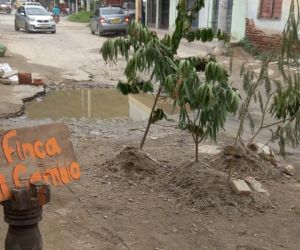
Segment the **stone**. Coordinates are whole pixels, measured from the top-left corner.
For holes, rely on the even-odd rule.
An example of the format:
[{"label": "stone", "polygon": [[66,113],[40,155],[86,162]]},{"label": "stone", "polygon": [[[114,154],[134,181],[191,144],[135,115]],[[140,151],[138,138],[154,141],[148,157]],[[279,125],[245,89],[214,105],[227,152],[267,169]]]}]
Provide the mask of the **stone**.
[{"label": "stone", "polygon": [[217,155],[221,153],[222,153],[222,149],[220,147],[211,145],[201,145],[200,147],[199,145],[198,151],[199,149],[199,153],[201,153],[211,155]]},{"label": "stone", "polygon": [[247,146],[251,151],[252,151],[256,152],[259,148],[257,144],[256,143],[252,143]]},{"label": "stone", "polygon": [[294,166],[293,166],[289,164],[290,165],[286,165],[283,170],[284,173],[290,176],[294,176],[295,174],[295,170]]},{"label": "stone", "polygon": [[274,156],[274,153],[270,147],[264,144],[260,143],[256,143],[256,144],[258,148],[258,154],[262,153],[262,152],[267,155],[270,156]]},{"label": "stone", "polygon": [[231,183],[233,189],[236,194],[242,195],[246,195],[251,193],[251,190],[247,184],[244,180],[232,180]]},{"label": "stone", "polygon": [[217,46],[217,48],[216,46],[213,50],[213,55],[218,56],[220,56],[224,54],[223,49]]},{"label": "stone", "polygon": [[252,191],[265,194],[265,195],[270,196],[270,194],[267,190],[263,188],[262,184],[255,179],[254,177],[249,176],[245,178],[246,183],[249,185]]},{"label": "stone", "polygon": [[226,155],[232,155],[236,157],[241,157],[245,155],[245,153],[246,153],[244,148],[238,145],[237,145],[235,149],[233,145],[227,145],[229,146],[225,146],[223,150]]}]

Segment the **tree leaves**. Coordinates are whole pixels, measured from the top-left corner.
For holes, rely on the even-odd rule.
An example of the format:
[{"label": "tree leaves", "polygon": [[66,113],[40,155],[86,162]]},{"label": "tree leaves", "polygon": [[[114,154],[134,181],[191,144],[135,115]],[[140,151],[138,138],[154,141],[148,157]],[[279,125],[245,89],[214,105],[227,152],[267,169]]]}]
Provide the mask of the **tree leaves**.
[{"label": "tree leaves", "polygon": [[158,121],[162,121],[160,120],[166,119],[167,121],[167,117],[166,115],[162,109],[156,109],[153,113],[151,117],[151,122],[152,124],[157,122]]},{"label": "tree leaves", "polygon": [[[219,30],[215,32],[212,28],[207,28],[192,30],[191,27],[192,22],[199,10],[204,7],[204,0],[195,0],[193,6],[188,10],[187,0],[179,0],[177,7],[177,14],[175,30],[171,35],[165,35],[163,39],[159,39],[156,33],[150,30],[142,24],[138,22],[132,21],[128,28],[127,36],[105,41],[100,51],[104,60],[109,63],[115,64],[120,55],[126,58],[127,64],[124,73],[128,82],[119,82],[117,88],[124,94],[134,94],[142,92],[153,92],[153,83],[149,81],[145,81],[138,79],[138,75],[143,75],[144,72],[149,72],[151,76],[150,80],[158,82],[163,89],[174,101],[174,105],[178,105],[180,109],[179,128],[187,129],[191,132],[195,142],[198,143],[208,137],[216,140],[216,136],[219,129],[223,128],[228,113],[235,113],[239,105],[239,96],[236,90],[230,87],[228,83],[228,73],[213,57],[207,58],[201,58],[191,57],[184,59],[175,58],[181,39],[185,38],[190,42],[195,40],[204,42],[211,41],[215,38],[228,42],[230,38],[229,35]],[[148,126],[167,117],[161,108],[155,110],[153,106],[153,112],[150,116]],[[205,72],[205,80],[200,79],[197,72]],[[201,137],[199,141],[197,137]]]},{"label": "tree leaves", "polygon": [[130,83],[124,83],[120,81],[117,85],[117,89],[123,94],[125,95],[132,94],[137,94],[142,92],[144,93],[151,92],[152,94],[153,90],[153,86],[151,82],[144,82],[146,81],[136,79]]}]

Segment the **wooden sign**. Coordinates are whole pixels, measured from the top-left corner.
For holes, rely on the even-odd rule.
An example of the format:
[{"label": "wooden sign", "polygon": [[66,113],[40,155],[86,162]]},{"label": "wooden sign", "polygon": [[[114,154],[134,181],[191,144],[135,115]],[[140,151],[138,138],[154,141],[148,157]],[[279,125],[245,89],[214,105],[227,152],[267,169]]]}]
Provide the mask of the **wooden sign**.
[{"label": "wooden sign", "polygon": [[80,166],[76,159],[72,144],[69,139],[69,132],[67,126],[61,123],[51,124],[28,128],[14,129],[7,131],[0,131],[0,140],[1,144],[0,149],[0,201],[8,200],[11,196],[11,188],[25,186],[29,187],[29,184],[42,181],[54,186],[64,185],[74,180],[80,179]]}]

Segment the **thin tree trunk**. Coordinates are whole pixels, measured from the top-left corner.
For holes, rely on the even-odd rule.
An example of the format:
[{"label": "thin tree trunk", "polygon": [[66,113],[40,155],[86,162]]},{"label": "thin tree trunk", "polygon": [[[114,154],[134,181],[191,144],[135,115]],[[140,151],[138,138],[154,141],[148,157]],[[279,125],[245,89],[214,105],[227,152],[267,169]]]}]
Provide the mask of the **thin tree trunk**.
[{"label": "thin tree trunk", "polygon": [[196,139],[195,142],[196,146],[195,155],[195,162],[198,162],[198,154],[199,144],[198,139],[199,141],[198,137],[199,139],[198,135],[195,135]]},{"label": "thin tree trunk", "polygon": [[151,121],[153,114],[154,111],[159,97],[162,89],[162,88],[161,84],[156,95],[154,103],[149,117],[148,122],[145,133],[144,134],[139,148],[141,151],[143,147],[151,124]]}]

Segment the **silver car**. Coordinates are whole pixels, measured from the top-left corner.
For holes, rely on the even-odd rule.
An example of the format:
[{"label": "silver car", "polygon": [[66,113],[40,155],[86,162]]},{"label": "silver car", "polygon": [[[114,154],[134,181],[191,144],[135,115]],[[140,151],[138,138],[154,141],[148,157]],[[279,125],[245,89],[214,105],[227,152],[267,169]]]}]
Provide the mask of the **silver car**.
[{"label": "silver car", "polygon": [[92,35],[93,34],[98,33],[99,36],[106,32],[126,33],[128,25],[130,19],[124,12],[121,8],[117,7],[101,7],[96,10],[95,15],[91,17],[91,24],[90,26]]},{"label": "silver car", "polygon": [[27,5],[29,6],[23,6],[19,7],[15,15],[15,30],[19,32],[19,29],[24,29],[26,33],[31,32],[48,32],[55,33],[56,31],[56,26],[51,15],[49,13],[44,7],[40,6],[33,6]]}]

